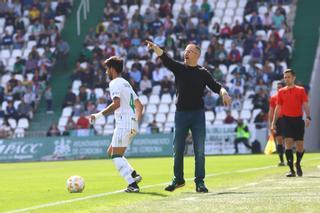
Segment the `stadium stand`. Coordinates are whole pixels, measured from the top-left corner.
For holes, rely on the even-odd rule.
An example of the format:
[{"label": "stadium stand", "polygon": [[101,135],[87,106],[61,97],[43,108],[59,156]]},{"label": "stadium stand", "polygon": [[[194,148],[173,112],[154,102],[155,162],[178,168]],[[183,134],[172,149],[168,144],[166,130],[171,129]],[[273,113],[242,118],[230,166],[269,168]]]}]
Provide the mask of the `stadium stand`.
[{"label": "stadium stand", "polygon": [[[223,124],[226,117],[226,111],[229,109],[234,120],[241,118],[246,121],[253,132],[255,127],[254,121],[260,111],[267,112],[268,99],[272,82],[281,78],[282,71],[287,67],[290,59],[293,41],[290,29],[286,22],[286,18],[290,11],[291,1],[219,0],[209,1],[182,0],[170,1],[142,1],[137,4],[124,4],[120,1],[107,0],[104,15],[98,25],[88,33],[73,76],[72,91],[76,96],[83,112],[96,111],[101,109],[101,103],[110,103],[110,98],[104,69],[102,65],[103,60],[113,55],[123,56],[126,60],[124,76],[133,86],[145,106],[145,115],[140,127],[141,133],[151,133],[150,126],[155,124],[161,132],[172,132],[175,108],[174,101],[174,76],[161,63],[154,53],[148,51],[143,41],[148,38],[163,48],[177,60],[182,60],[184,47],[190,42],[198,44],[202,50],[200,64],[204,66],[220,81],[227,87],[234,100],[231,108],[227,109],[221,106],[221,102],[218,97],[214,96],[215,104],[218,108],[216,117],[211,111],[206,112],[207,119],[207,125]],[[94,127],[98,134],[111,134],[114,121],[112,116],[107,116],[104,121],[97,122]],[[66,116],[62,113],[58,127],[61,131],[65,131],[65,124]],[[73,105],[73,117],[77,105]]]},{"label": "stadium stand", "polygon": [[[60,33],[64,25],[66,16],[70,11],[72,0],[56,1],[41,1],[37,0],[31,1],[21,1],[13,0],[11,1],[1,1],[0,6],[0,48],[0,73],[1,77],[0,84],[0,124],[1,122],[0,132],[5,131],[5,137],[24,137],[25,132],[29,127],[29,121],[33,118],[33,113],[37,108],[39,102],[49,82],[56,59],[56,47],[61,39]],[[48,113],[52,113],[49,108]]]},{"label": "stadium stand", "polygon": [[[207,111],[207,125],[218,125],[224,123],[227,116],[232,116],[233,120],[241,118],[247,122],[252,130],[255,126],[254,121],[259,112],[267,110],[267,102],[272,82],[281,78],[281,74],[290,61],[293,42],[291,31],[286,21],[291,11],[291,0],[267,0],[263,1],[249,0],[205,0],[201,1],[189,0],[153,0],[133,1],[105,0],[104,15],[95,28],[91,28],[85,38],[84,44],[72,76],[72,84],[66,98],[60,118],[57,124],[59,131],[63,134],[78,128],[76,124],[81,114],[87,115],[101,109],[111,102],[108,87],[108,80],[102,65],[103,60],[113,55],[123,56],[126,60],[124,76],[133,86],[145,106],[145,115],[140,127],[142,133],[151,132],[150,125],[156,125],[160,132],[172,132],[175,108],[174,77],[161,63],[154,53],[148,51],[143,41],[148,38],[163,48],[175,59],[182,60],[184,47],[190,42],[198,44],[202,50],[199,62],[209,70],[212,75],[227,87],[234,100],[230,110],[221,106],[221,100],[213,94],[213,103],[216,107],[216,112]],[[10,128],[11,135],[23,137],[23,129],[27,129],[26,120],[19,122],[20,117],[17,112],[22,93],[26,103],[32,106],[31,111],[25,119],[32,119],[32,114],[49,80],[55,60],[56,41],[64,24],[65,18],[69,11],[72,1],[54,1],[41,2],[34,0],[32,5],[22,5],[16,1],[4,4],[0,17],[1,49],[0,71],[1,75],[0,101],[3,115],[0,120],[4,130]],[[114,126],[114,116],[107,116],[104,120],[98,121],[93,127],[98,134],[111,134]],[[12,110],[11,115],[6,112],[8,104]],[[24,110],[29,107],[19,107]]]}]

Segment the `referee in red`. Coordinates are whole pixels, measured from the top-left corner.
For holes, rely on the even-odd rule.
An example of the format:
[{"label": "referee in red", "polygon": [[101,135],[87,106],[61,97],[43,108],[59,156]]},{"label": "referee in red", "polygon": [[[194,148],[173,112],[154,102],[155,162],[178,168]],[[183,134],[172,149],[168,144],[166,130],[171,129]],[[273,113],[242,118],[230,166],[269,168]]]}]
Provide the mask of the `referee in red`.
[{"label": "referee in red", "polygon": [[[281,109],[279,109],[278,119],[276,123],[276,130],[275,132],[271,132],[275,137],[275,138],[277,145],[277,150],[279,157],[280,161],[278,165],[279,166],[285,166],[283,155],[284,155],[284,150],[283,131],[283,113]],[[282,82],[278,82],[277,85],[277,93],[270,97],[269,104],[269,112],[268,116],[269,120],[269,126],[271,126],[274,115],[274,113],[277,103],[278,96],[278,92],[283,86],[284,88],[284,83]]]},{"label": "referee in red", "polygon": [[[308,98],[305,91],[303,87],[295,85],[295,81],[296,77],[295,73],[292,69],[288,69],[284,71],[284,80],[287,86],[279,90],[278,95],[277,105],[275,109],[274,116],[271,127],[271,131],[276,131],[276,123],[278,119],[278,112],[281,108],[283,115],[284,139],[286,147],[285,153],[290,171],[286,176],[289,177],[295,177],[296,173],[294,169],[293,160],[294,159],[293,154],[292,148],[294,143],[296,143],[296,161],[295,165],[298,177],[303,175],[300,163],[304,153],[304,142],[303,140],[305,127],[309,128],[311,119],[310,115],[310,111],[308,103]],[[305,122],[303,119],[303,108],[306,115]]]}]

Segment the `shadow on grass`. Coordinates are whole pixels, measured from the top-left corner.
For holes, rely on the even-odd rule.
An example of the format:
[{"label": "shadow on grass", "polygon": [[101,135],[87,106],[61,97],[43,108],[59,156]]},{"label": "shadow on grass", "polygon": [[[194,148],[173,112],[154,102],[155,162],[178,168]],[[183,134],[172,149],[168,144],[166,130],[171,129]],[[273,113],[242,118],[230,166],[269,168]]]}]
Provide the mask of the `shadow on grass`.
[{"label": "shadow on grass", "polygon": [[320,176],[304,176],[304,178],[313,178],[317,179],[320,178]]},{"label": "shadow on grass", "polygon": [[231,191],[221,192],[216,193],[214,192],[210,192],[209,190],[209,193],[205,193],[191,192],[184,192],[181,194],[190,194],[188,195],[193,194],[201,195],[214,196],[225,195],[232,194],[230,195],[235,194],[250,194],[254,192],[235,192]]},{"label": "shadow on grass", "polygon": [[143,192],[145,191],[141,192],[141,191],[138,193],[134,193],[138,195],[140,195],[138,194],[145,195],[157,196],[162,197],[168,197],[168,195],[166,194],[164,194],[156,192]]}]

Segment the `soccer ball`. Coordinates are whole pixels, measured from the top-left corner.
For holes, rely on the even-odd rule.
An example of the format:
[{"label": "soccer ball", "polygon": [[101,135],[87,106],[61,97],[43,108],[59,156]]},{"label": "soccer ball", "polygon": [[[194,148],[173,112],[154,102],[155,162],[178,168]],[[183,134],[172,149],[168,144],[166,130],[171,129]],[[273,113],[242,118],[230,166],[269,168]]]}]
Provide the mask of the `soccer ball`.
[{"label": "soccer ball", "polygon": [[83,191],[85,187],[85,183],[83,178],[80,176],[72,176],[68,178],[66,183],[67,187],[67,190],[71,193],[79,193]]}]

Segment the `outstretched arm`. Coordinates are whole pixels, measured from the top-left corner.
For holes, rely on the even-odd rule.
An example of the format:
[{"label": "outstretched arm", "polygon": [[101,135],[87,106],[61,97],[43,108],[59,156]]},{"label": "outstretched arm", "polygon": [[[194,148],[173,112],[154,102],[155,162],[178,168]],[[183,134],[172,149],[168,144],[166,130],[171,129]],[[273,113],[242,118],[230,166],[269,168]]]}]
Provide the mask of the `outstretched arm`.
[{"label": "outstretched arm", "polygon": [[152,42],[148,40],[146,40],[147,46],[150,49],[154,50],[158,57],[160,57],[165,67],[166,67],[170,70],[175,74],[179,69],[182,65],[181,63],[174,60],[170,57],[158,46]]}]

